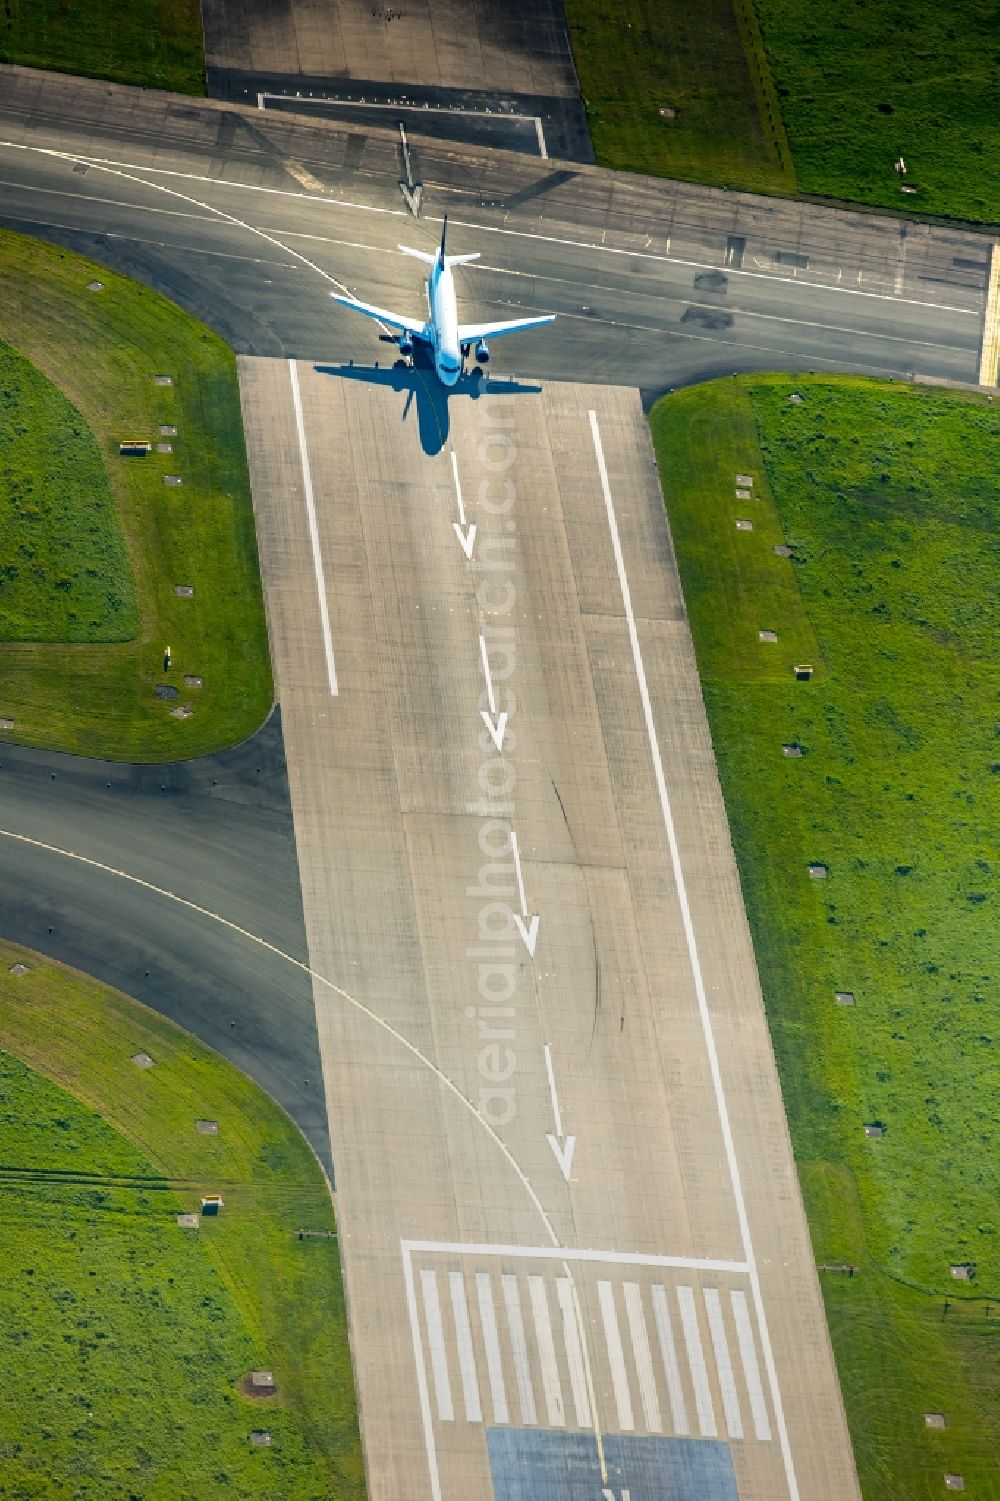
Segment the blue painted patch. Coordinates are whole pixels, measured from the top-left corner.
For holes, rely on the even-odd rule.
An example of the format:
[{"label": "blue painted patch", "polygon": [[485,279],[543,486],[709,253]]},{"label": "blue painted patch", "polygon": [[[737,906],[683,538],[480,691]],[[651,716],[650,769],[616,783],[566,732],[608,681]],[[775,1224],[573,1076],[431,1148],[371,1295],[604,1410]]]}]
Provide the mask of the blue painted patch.
[{"label": "blue painted patch", "polygon": [[612,1501],[623,1501],[623,1492],[628,1492],[628,1501],[739,1501],[729,1446],[721,1442],[675,1438],[607,1436],[603,1439],[609,1481],[602,1482],[594,1437],[590,1434],[491,1427],[486,1433],[495,1501]]}]

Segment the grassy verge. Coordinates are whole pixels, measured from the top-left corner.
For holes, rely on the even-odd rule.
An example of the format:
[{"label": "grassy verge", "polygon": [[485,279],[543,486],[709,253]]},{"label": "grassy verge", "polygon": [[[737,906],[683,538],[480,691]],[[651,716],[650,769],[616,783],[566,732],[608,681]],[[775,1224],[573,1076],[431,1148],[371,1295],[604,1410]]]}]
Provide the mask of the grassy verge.
[{"label": "grassy verge", "polygon": [[[793,0],[755,0],[801,189],[806,192],[981,221],[1000,222],[1000,82],[995,7],[990,0],[899,0],[889,9],[859,0],[818,0],[806,7]],[[908,166],[907,182],[919,191],[904,197],[893,164],[901,154]]]},{"label": "grassy verge", "polygon": [[[941,1495],[945,1470],[963,1474],[976,1496],[1000,1496],[993,1460],[1000,1443],[1000,1319],[988,1301],[1000,1295],[996,1030],[996,840],[997,560],[1000,496],[994,461],[1000,418],[983,397],[901,386],[797,377],[751,377],[671,394],[653,410],[653,429],[817,1260],[858,1266],[855,1277],[824,1273],[824,1294],[866,1497],[871,1501],[905,1501]],[[810,683],[796,682],[790,668],[806,652],[823,666]],[[734,500],[734,475],[753,474],[753,501]],[[950,1265],[974,1263],[974,1282],[952,1281]],[[925,1411],[946,1413],[945,1431],[924,1428]],[[773,554],[776,536],[794,547],[794,561]],[[829,879],[812,882],[805,867],[826,862]],[[776,630],[777,643],[757,643],[760,627]],[[837,990],[854,992],[855,1006],[836,1005]],[[887,1128],[881,1140],[864,1135],[872,1122]],[[753,519],[753,532],[736,531],[736,516]],[[784,757],[783,744],[802,745],[802,757]]]},{"label": "grassy verge", "polygon": [[[219,337],[166,300],[125,278],[70,253],[7,231],[0,231],[0,336],[36,366],[82,415],[92,432],[115,504],[134,585],[140,624],[136,639],[113,645],[71,641],[0,642],[0,715],[14,720],[14,728],[0,733],[26,743],[116,759],[155,761],[192,757],[243,739],[263,721],[271,704],[272,686],[234,357]],[[131,460],[118,457],[121,439],[169,441],[174,451]],[[22,403],[14,420],[26,429],[35,414]],[[165,647],[172,650],[171,671],[163,675]],[[194,587],[194,597],[178,597],[177,585]],[[172,376],[172,386],[155,385],[158,373]],[[182,476],[181,486],[165,485],[169,473]],[[177,436],[161,436],[160,426],[177,428]],[[165,683],[171,697],[157,698]]]},{"label": "grassy verge", "polygon": [[6,0],[0,19],[0,61],[192,94],[204,94],[204,59],[202,25],[198,0],[133,0],[126,6],[115,0]]},{"label": "grassy verge", "polygon": [[[0,1462],[3,1494],[30,1497],[63,1493],[109,1501],[176,1496],[179,1476],[190,1475],[199,1495],[324,1501],[330,1495],[362,1501],[364,1490],[333,1209],[321,1170],[293,1124],[245,1076],[183,1032],[124,997],[26,950],[0,943],[0,1159],[3,1163],[5,1275],[0,1288]],[[221,1192],[225,1208],[196,1232],[177,1227],[176,1213],[197,1210],[202,1192]],[[273,1370],[278,1393],[260,1401],[241,1395],[240,1381],[256,1367]],[[251,1447],[248,1434],[259,1427],[273,1433],[271,1449]],[[198,1134],[197,1119],[217,1120],[218,1135]],[[146,1070],[130,1061],[141,1050],[156,1061]],[[299,1240],[300,1227],[329,1233]],[[30,966],[26,974],[10,974],[15,962]]]},{"label": "grassy verge", "polygon": [[16,351],[0,343],[0,640],[123,641],[137,634],[138,616],[123,540],[100,449],[83,418],[61,392]]},{"label": "grassy verge", "polygon": [[[724,186],[739,186],[763,192],[791,192],[795,181],[751,0],[708,0],[696,7],[674,0],[651,6],[647,0],[566,0],[567,23],[596,157],[602,165]],[[664,118],[662,109],[674,109],[674,118]]]}]

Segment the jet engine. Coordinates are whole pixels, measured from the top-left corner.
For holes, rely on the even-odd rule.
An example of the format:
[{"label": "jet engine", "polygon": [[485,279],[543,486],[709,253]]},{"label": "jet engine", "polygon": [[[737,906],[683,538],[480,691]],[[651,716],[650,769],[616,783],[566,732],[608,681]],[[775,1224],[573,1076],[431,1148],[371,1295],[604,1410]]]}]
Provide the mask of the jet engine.
[{"label": "jet engine", "polygon": [[488,364],[490,357],[490,351],[485,341],[481,340],[477,344],[475,350],[475,356],[477,364],[482,365]]}]

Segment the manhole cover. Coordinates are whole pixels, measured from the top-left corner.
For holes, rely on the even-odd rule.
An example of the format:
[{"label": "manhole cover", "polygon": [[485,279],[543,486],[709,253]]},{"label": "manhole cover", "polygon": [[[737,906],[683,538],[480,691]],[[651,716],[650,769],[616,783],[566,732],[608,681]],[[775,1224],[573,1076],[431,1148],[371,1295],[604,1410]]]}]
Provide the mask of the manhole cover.
[{"label": "manhole cover", "polygon": [[192,598],[195,592],[193,586],[182,584],[173,586],[175,595],[184,598]]},{"label": "manhole cover", "polygon": [[142,1069],[147,1069],[154,1066],[154,1060],[147,1052],[139,1052],[132,1056],[131,1061],[138,1067]]},{"label": "manhole cover", "polygon": [[87,283],[87,290],[94,292],[99,292],[104,290],[104,284],[97,280],[93,280]]},{"label": "manhole cover", "polygon": [[201,688],[203,685],[203,680],[200,676],[192,675],[184,675],[183,680],[186,687],[193,688]]},{"label": "manhole cover", "polygon": [[194,710],[188,705],[180,705],[170,711],[170,716],[182,720],[191,716]]}]

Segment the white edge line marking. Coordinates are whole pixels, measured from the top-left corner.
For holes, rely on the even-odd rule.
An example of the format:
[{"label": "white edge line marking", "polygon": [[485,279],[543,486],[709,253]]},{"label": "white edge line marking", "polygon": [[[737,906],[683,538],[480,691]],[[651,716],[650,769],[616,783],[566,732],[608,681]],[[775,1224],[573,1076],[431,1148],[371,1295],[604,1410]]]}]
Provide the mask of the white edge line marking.
[{"label": "white edge line marking", "polygon": [[665,831],[708,1059],[745,1258],[750,1268],[750,1280],[779,1437],[790,1501],[798,1501],[799,1491],[785,1421],[752,1242],[747,1211],[722,1077],[677,839],[626,572],[596,410],[590,409],[588,414],[628,630]]},{"label": "white edge line marking", "polygon": [[676,1291],[688,1364],[694,1386],[696,1409],[701,1437],[717,1437],[717,1428],[697,1314],[694,1292],[690,1286],[678,1285]]},{"label": "white edge line marking", "polygon": [[652,1284],[651,1292],[662,1360],[666,1378],[672,1419],[675,1432],[680,1435],[688,1435],[690,1429],[682,1381],[675,1346],[665,1288],[662,1284]]},{"label": "white edge line marking", "polygon": [[436,1273],[431,1269],[424,1269],[419,1273],[431,1356],[431,1362],[439,1419],[448,1422],[454,1421],[454,1414]]},{"label": "white edge line marking", "polygon": [[[290,197],[393,217],[407,217],[407,210],[391,209],[359,202],[220,178],[62,151],[0,139],[0,147],[45,155],[62,160],[85,161],[92,165],[144,172],[248,192]],[[502,226],[452,219],[453,224],[482,233],[492,233],[607,254],[656,261],[694,269],[719,270],[719,263],[690,260],[668,255],[549,235]],[[865,291],[832,283],[814,283],[769,272],[727,268],[727,274],[782,284],[794,284],[798,287],[920,307],[981,319],[982,310]],[[200,205],[224,216],[224,212],[207,205]],[[148,187],[158,186],[146,181]]]},{"label": "white edge line marking", "polygon": [[549,1043],[544,1043],[544,1054],[554,1118],[556,1137],[563,1138],[561,1115],[556,1088],[550,1048]]},{"label": "white edge line marking", "polygon": [[529,1274],[527,1278],[528,1288],[535,1328],[536,1341],[542,1370],[542,1381],[549,1427],[565,1427],[565,1413],[544,1279],[539,1274]]},{"label": "white edge line marking", "polygon": [[578,1427],[585,1429],[591,1426],[592,1422],[585,1374],[581,1351],[573,1285],[568,1277],[558,1277],[556,1281],[557,1297],[562,1316],[564,1341],[570,1375],[571,1388]]},{"label": "white edge line marking", "polygon": [[766,1441],[772,1439],[766,1403],[761,1383],[749,1311],[746,1296],[741,1289],[731,1289],[730,1295],[739,1346],[748,1392],[755,1434],[759,1440]]},{"label": "white edge line marking", "polygon": [[597,1284],[598,1299],[601,1313],[617,1411],[619,1428],[627,1433],[635,1429],[634,1416],[612,1286],[608,1280],[598,1279]]},{"label": "white edge line marking", "polygon": [[464,1275],[461,1270],[451,1270],[448,1275],[453,1315],[455,1325],[464,1403],[467,1421],[478,1424],[482,1422],[482,1415],[475,1359],[465,1287]]},{"label": "white edge line marking", "polygon": [[653,1432],[662,1432],[662,1423],[640,1286],[635,1281],[624,1281],[623,1288],[626,1312],[640,1390],[646,1428]]},{"label": "white edge line marking", "polygon": [[745,1261],[718,1259],[704,1259],[642,1253],[621,1252],[587,1248],[569,1248],[558,1246],[535,1246],[504,1243],[456,1242],[406,1239],[400,1244],[411,1252],[473,1255],[531,1259],[551,1259],[563,1261],[598,1262],[619,1265],[648,1266],[735,1273],[749,1275],[751,1268]]},{"label": "white edge line marking", "polygon": [[512,853],[514,859],[521,911],[521,916],[527,918],[527,904],[516,831],[511,830],[510,839]]},{"label": "white edge line marking", "polygon": [[501,1274],[501,1280],[513,1356],[523,1426],[537,1426],[537,1414],[532,1386],[517,1277],[513,1274]]},{"label": "white edge line marking", "polygon": [[547,160],[549,156],[545,140],[542,121],[539,116],[531,117],[534,123],[538,143],[540,158]]},{"label": "white edge line marking", "polygon": [[339,696],[328,608],[325,577],[319,538],[311,474],[308,457],[296,361],[290,360],[288,365],[295,412],[296,426],[300,451],[309,534],[318,598],[330,696]]},{"label": "white edge line marking", "polygon": [[719,1291],[715,1288],[704,1288],[703,1294],[720,1387],[728,1438],[743,1439],[743,1426],[734,1372],[726,1334]]},{"label": "white edge line marking", "polygon": [[480,1321],[485,1347],[494,1421],[497,1425],[508,1426],[509,1416],[500,1350],[495,1306],[493,1298],[491,1273],[478,1271],[475,1275],[480,1316]]},{"label": "white edge line marking", "polygon": [[431,1489],[432,1501],[442,1501],[442,1497],[435,1445],[433,1441],[433,1423],[426,1377],[425,1361],[416,1300],[412,1264],[408,1250],[404,1249],[404,1279],[412,1336],[417,1380],[419,1404],[423,1423]]},{"label": "white edge line marking", "polygon": [[489,665],[487,645],[484,636],[480,634],[481,653],[486,684],[490,713],[495,716],[496,710],[495,697]]}]

